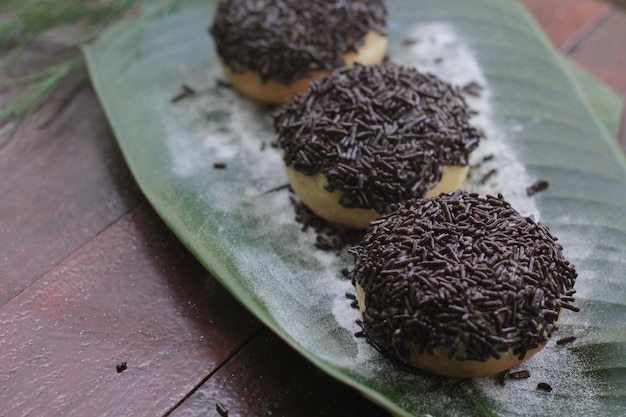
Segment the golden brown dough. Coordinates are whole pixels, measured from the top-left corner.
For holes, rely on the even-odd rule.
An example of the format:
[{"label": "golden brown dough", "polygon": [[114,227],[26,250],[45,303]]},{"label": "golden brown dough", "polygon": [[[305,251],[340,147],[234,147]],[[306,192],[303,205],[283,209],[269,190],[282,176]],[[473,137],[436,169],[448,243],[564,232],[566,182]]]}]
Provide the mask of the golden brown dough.
[{"label": "golden brown dough", "polygon": [[310,90],[289,101],[273,114],[274,124],[290,184],[303,203],[317,215],[328,221],[348,228],[365,229],[371,221],[386,213],[392,205],[411,199],[424,197],[459,189],[467,177],[469,154],[478,146],[482,133],[470,125],[468,109],[457,89],[433,75],[389,63],[366,66],[358,64],[351,68],[341,68],[311,84]]},{"label": "golden brown dough", "polygon": [[383,0],[319,0],[315,2],[303,2],[299,0],[268,0],[261,2],[254,0],[230,0],[219,3],[211,30],[220,61],[225,74],[235,89],[252,98],[265,102],[279,104],[298,93],[306,91],[310,82],[341,66],[350,66],[357,62],[366,65],[383,62],[387,48],[386,27],[386,8]]},{"label": "golden brown dough", "polygon": [[355,257],[355,266],[350,275],[355,287],[366,336],[385,353],[400,361],[425,371],[449,377],[475,377],[495,374],[518,365],[541,350],[555,331],[557,322],[563,309],[578,311],[572,304],[576,277],[575,268],[563,257],[562,248],[546,226],[519,214],[501,197],[481,196],[458,191],[427,199],[412,201],[374,222],[359,245],[352,247],[351,252]]}]

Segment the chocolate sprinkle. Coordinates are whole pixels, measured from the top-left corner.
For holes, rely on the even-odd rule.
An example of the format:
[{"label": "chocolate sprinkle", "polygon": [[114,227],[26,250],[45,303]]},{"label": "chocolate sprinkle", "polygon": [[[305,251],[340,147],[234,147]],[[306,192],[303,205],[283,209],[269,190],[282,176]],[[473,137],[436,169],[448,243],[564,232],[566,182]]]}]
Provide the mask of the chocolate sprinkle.
[{"label": "chocolate sprinkle", "polygon": [[537,390],[543,390],[541,391],[551,392],[552,390],[552,388],[550,384],[544,382],[540,382],[537,386]]},{"label": "chocolate sprinkle", "polygon": [[468,95],[476,97],[479,97],[481,92],[483,88],[482,89],[481,85],[474,81],[472,81],[461,88],[462,91]]},{"label": "chocolate sprinkle", "polygon": [[543,191],[547,189],[549,185],[548,181],[541,179],[540,179],[531,185],[531,186],[527,187],[526,191],[528,196],[531,196],[539,192]]},{"label": "chocolate sprinkle", "polygon": [[181,87],[181,91],[170,99],[170,103],[175,103],[183,99],[196,94],[196,90],[184,84]]},{"label": "chocolate sprinkle", "polygon": [[480,182],[482,185],[486,184],[488,180],[496,174],[497,174],[498,170],[495,168],[493,168],[481,177]]},{"label": "chocolate sprinkle", "polygon": [[217,87],[232,89],[233,88],[232,84],[227,81],[219,79],[217,79],[216,82]]},{"label": "chocolate sprinkle", "polygon": [[[302,225],[301,231],[305,232],[312,228],[316,234],[316,240],[315,247],[323,251],[334,252],[338,255],[348,246],[356,244],[362,237],[364,232],[361,230],[355,230],[343,228],[330,223],[315,214],[299,200],[292,196],[290,200],[295,211],[295,220]],[[342,271],[342,276],[349,277],[349,271]]]},{"label": "chocolate sprinkle", "polygon": [[426,389],[426,392],[434,392],[441,389],[445,386],[444,382],[443,380],[435,383]]},{"label": "chocolate sprinkle", "polygon": [[116,372],[119,373],[123,372],[123,371],[127,370],[127,362],[125,361],[116,365]]},{"label": "chocolate sprinkle", "polygon": [[530,378],[531,375],[529,371],[527,370],[522,370],[520,371],[512,372],[508,374],[508,378],[513,379],[525,379]]},{"label": "chocolate sprinkle", "polygon": [[497,381],[500,386],[505,386],[506,384],[506,378],[507,378],[510,371],[511,370],[506,370],[502,372],[500,372],[497,376]]},{"label": "chocolate sprinkle", "polygon": [[469,154],[478,146],[482,133],[470,126],[466,104],[457,89],[430,74],[423,74],[414,69],[386,63],[372,66],[357,65],[352,68],[343,68],[313,83],[307,93],[298,95],[273,114],[279,145],[283,150],[286,165],[307,175],[322,174],[328,179],[324,189],[331,192],[337,189],[343,192],[339,202],[345,208],[373,209],[384,214],[391,203],[422,197],[441,179],[443,165],[467,165]]},{"label": "chocolate sprinkle", "polygon": [[213,23],[209,30],[214,39],[217,52],[224,64],[236,72],[253,71],[258,73],[264,82],[271,79],[287,85],[318,71],[330,71],[345,64],[344,55],[356,51],[363,43],[365,35],[371,30],[385,35],[387,11],[384,0],[319,0],[313,1],[291,0],[229,0],[219,2]]},{"label": "chocolate sprinkle", "polygon": [[567,344],[574,342],[577,338],[575,336],[572,336],[568,337],[562,338],[556,341],[557,346],[558,345],[562,345]]},{"label": "chocolate sprinkle", "polygon": [[458,390],[463,387],[470,382],[471,378],[466,378],[460,380],[453,385],[450,391],[450,397],[455,398],[457,395]]},{"label": "chocolate sprinkle", "polygon": [[218,402],[217,404],[216,402],[216,410],[221,417],[228,417],[229,413],[229,411],[222,403]]},{"label": "chocolate sprinkle", "polygon": [[573,266],[563,257],[562,248],[546,226],[518,213],[501,197],[484,197],[460,191],[425,200],[399,205],[395,211],[373,222],[360,244],[349,249],[355,257],[355,266],[351,274],[352,281],[361,285],[365,292],[365,310],[363,320],[366,333],[383,351],[409,363],[409,344],[431,353],[438,348],[448,350],[456,359],[484,361],[491,357],[498,358],[510,349],[522,360],[527,351],[545,344],[556,328],[555,324],[562,306],[561,298],[571,293],[577,275]]}]

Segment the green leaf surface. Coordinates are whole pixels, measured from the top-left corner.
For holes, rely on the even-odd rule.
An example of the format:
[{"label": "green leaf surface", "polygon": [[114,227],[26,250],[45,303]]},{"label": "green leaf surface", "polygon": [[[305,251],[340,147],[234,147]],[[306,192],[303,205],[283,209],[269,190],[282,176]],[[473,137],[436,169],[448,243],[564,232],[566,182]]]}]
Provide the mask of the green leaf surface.
[{"label": "green leaf surface", "polygon": [[[622,254],[626,252],[626,163],[613,138],[618,112],[615,97],[594,79],[573,74],[520,4],[511,0],[389,0],[389,55],[393,61],[433,72],[460,86],[474,81],[482,86],[480,97],[468,97],[469,104],[479,112],[474,121],[489,137],[473,155],[474,163],[494,155],[475,169],[464,188],[485,194],[502,193],[520,212],[537,216],[555,232],[579,272],[577,302],[583,311],[577,314],[565,311],[557,337],[577,336],[575,343],[558,347],[552,340],[543,351],[522,365],[533,376],[498,386],[493,378],[477,378],[459,388],[453,398],[447,394],[456,381],[445,381],[443,390],[429,390],[439,379],[399,370],[361,339],[355,338],[357,314],[344,295],[353,288],[339,271],[353,262],[344,252],[340,256],[314,249],[315,233],[303,232],[295,220],[288,190],[271,191],[287,183],[278,152],[268,144],[275,140],[267,108],[243,98],[218,82],[221,78],[212,43],[206,30],[211,21],[215,2],[188,0],[163,13],[114,26],[85,51],[92,79],[125,157],[142,190],[168,225],[218,280],[257,317],[314,364],[398,415],[626,415],[626,327],[626,263]],[[549,189],[529,198],[524,190],[539,178],[549,180]],[[184,84],[196,93],[172,103]],[[537,382],[551,383],[553,391],[548,393],[536,390]],[[227,163],[227,169],[214,169],[214,163]]]},{"label": "green leaf surface", "polygon": [[573,62],[568,61],[570,72],[581,89],[587,100],[598,117],[605,125],[611,135],[615,137],[619,134],[622,116],[625,109],[624,103],[621,97],[605,84],[600,81],[587,71]]}]

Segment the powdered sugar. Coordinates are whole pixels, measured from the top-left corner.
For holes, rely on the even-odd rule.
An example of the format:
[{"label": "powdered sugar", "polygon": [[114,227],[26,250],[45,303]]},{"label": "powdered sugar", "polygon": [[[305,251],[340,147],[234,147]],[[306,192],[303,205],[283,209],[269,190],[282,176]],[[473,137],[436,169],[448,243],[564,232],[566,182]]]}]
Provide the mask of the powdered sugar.
[{"label": "powdered sugar", "polygon": [[[538,217],[539,213],[532,199],[527,196],[525,190],[531,181],[523,165],[516,156],[510,146],[504,140],[511,126],[499,126],[494,122],[491,105],[491,90],[472,50],[456,32],[453,26],[442,22],[417,25],[405,32],[403,45],[396,45],[394,60],[400,64],[417,67],[420,71],[433,73],[444,80],[461,88],[474,84],[479,89],[478,94],[466,94],[466,102],[477,113],[471,123],[484,131],[486,138],[472,155],[470,164],[479,166],[473,169],[470,177],[462,188],[468,191],[483,194],[495,194],[502,193],[509,202],[522,214]],[[523,129],[523,124],[516,124],[516,129]],[[494,156],[490,160],[484,161],[487,156]],[[489,178],[485,181],[487,174]]]},{"label": "powdered sugar", "polygon": [[[469,403],[464,399],[454,399],[427,391],[434,381],[431,377],[419,376],[398,370],[363,339],[353,337],[360,329],[356,322],[360,315],[344,294],[355,291],[349,281],[340,275],[341,269],[351,266],[353,260],[345,253],[341,256],[316,250],[314,232],[303,233],[296,222],[287,189],[273,190],[288,183],[278,151],[268,145],[275,139],[267,109],[240,96],[232,90],[219,85],[220,71],[216,67],[210,72],[206,88],[190,101],[189,105],[175,107],[166,127],[171,133],[167,142],[175,175],[195,183],[194,197],[211,208],[210,219],[229,219],[225,224],[218,224],[218,244],[237,258],[231,267],[241,278],[235,284],[266,311],[270,320],[287,334],[290,341],[336,367],[349,369],[360,380],[375,381],[383,392],[386,386],[402,387],[406,396],[397,400],[408,402],[399,405],[453,415],[467,415]],[[449,24],[433,23],[412,27],[404,36],[412,42],[392,47],[391,60],[434,73],[459,87],[475,83],[481,86],[480,95],[466,97],[470,106],[478,112],[473,122],[486,133],[486,138],[472,155],[471,163],[477,165],[463,188],[482,194],[503,194],[522,214],[540,216],[533,198],[527,196],[525,190],[531,181],[525,169],[506,140],[509,132],[524,130],[524,124],[500,126],[493,120],[490,87],[471,49]],[[583,363],[565,347],[556,347],[552,341],[544,350],[524,365],[533,374],[530,380],[510,382],[505,388],[496,386],[492,378],[476,379],[470,387],[499,409],[524,414],[524,410],[545,410],[548,415],[564,404],[535,390],[537,381],[547,381],[562,393],[573,387],[591,395],[593,390],[582,373]],[[193,127],[184,135],[178,129],[181,119]],[[226,163],[224,172],[210,168],[215,162]],[[574,320],[567,311],[563,321],[568,326]],[[580,410],[594,409],[591,404],[580,404]],[[234,221],[239,223],[238,229],[229,228]]]}]

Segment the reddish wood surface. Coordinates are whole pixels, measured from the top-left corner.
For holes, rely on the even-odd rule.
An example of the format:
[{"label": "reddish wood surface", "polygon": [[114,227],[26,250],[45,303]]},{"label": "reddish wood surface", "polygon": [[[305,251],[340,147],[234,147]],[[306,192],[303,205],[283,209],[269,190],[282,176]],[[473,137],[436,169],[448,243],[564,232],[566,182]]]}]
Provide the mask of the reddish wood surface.
[{"label": "reddish wood surface", "polygon": [[123,215],[142,198],[127,168],[121,161],[121,154],[114,141],[106,120],[92,91],[87,88],[78,94],[68,108],[54,124],[45,130],[37,129],[32,121],[25,123],[17,129],[0,149],[0,195],[2,199],[0,206],[0,306],[10,300]]},{"label": "reddish wood surface", "polygon": [[306,417],[339,416],[346,417],[376,417],[389,415],[366,399],[354,394],[348,387],[329,381],[328,377],[314,366],[302,366],[302,359],[292,350],[266,330],[247,345],[230,361],[186,400],[172,415],[172,417],[220,417],[217,411],[218,403],[229,412],[229,416],[254,417],[262,415],[273,416]]},{"label": "reddish wood surface", "polygon": [[[387,414],[355,392],[323,374],[266,330],[209,276],[163,224],[139,192],[121,156],[93,91],[85,87],[51,126],[39,131],[31,118],[16,130],[0,133],[0,416],[47,415],[130,415],[219,416],[216,406],[219,401],[229,410],[229,416],[382,416]],[[626,94],[626,15],[594,0],[523,0],[559,49],[609,83],[619,94]],[[118,374],[116,365],[126,360],[128,369]]]},{"label": "reddish wood surface", "polygon": [[584,66],[597,76],[615,89],[622,96],[626,96],[626,13],[619,13],[614,11],[610,15],[607,20],[590,35],[579,47],[572,51],[569,55],[573,60]]},{"label": "reddish wood surface", "polygon": [[587,34],[606,14],[611,12],[611,8],[608,4],[592,0],[553,0],[546,2],[546,0],[523,0],[523,2],[539,22],[555,45],[564,51],[586,36]]},{"label": "reddish wood surface", "polygon": [[[74,414],[79,416],[122,415],[163,415],[176,406],[192,390],[259,331],[259,325],[202,268],[172,235],[147,205],[143,203],[105,230],[0,309],[0,338],[2,342],[0,384],[0,402],[6,415],[46,415],[51,408],[58,414]],[[125,361],[129,369],[118,374],[115,365]]]},{"label": "reddish wood surface", "polygon": [[[612,7],[607,3],[595,0],[522,0],[553,42],[564,54],[589,71],[613,88],[626,101],[626,12]],[[626,150],[626,111],[622,118],[622,126],[617,139],[622,148]]]}]

